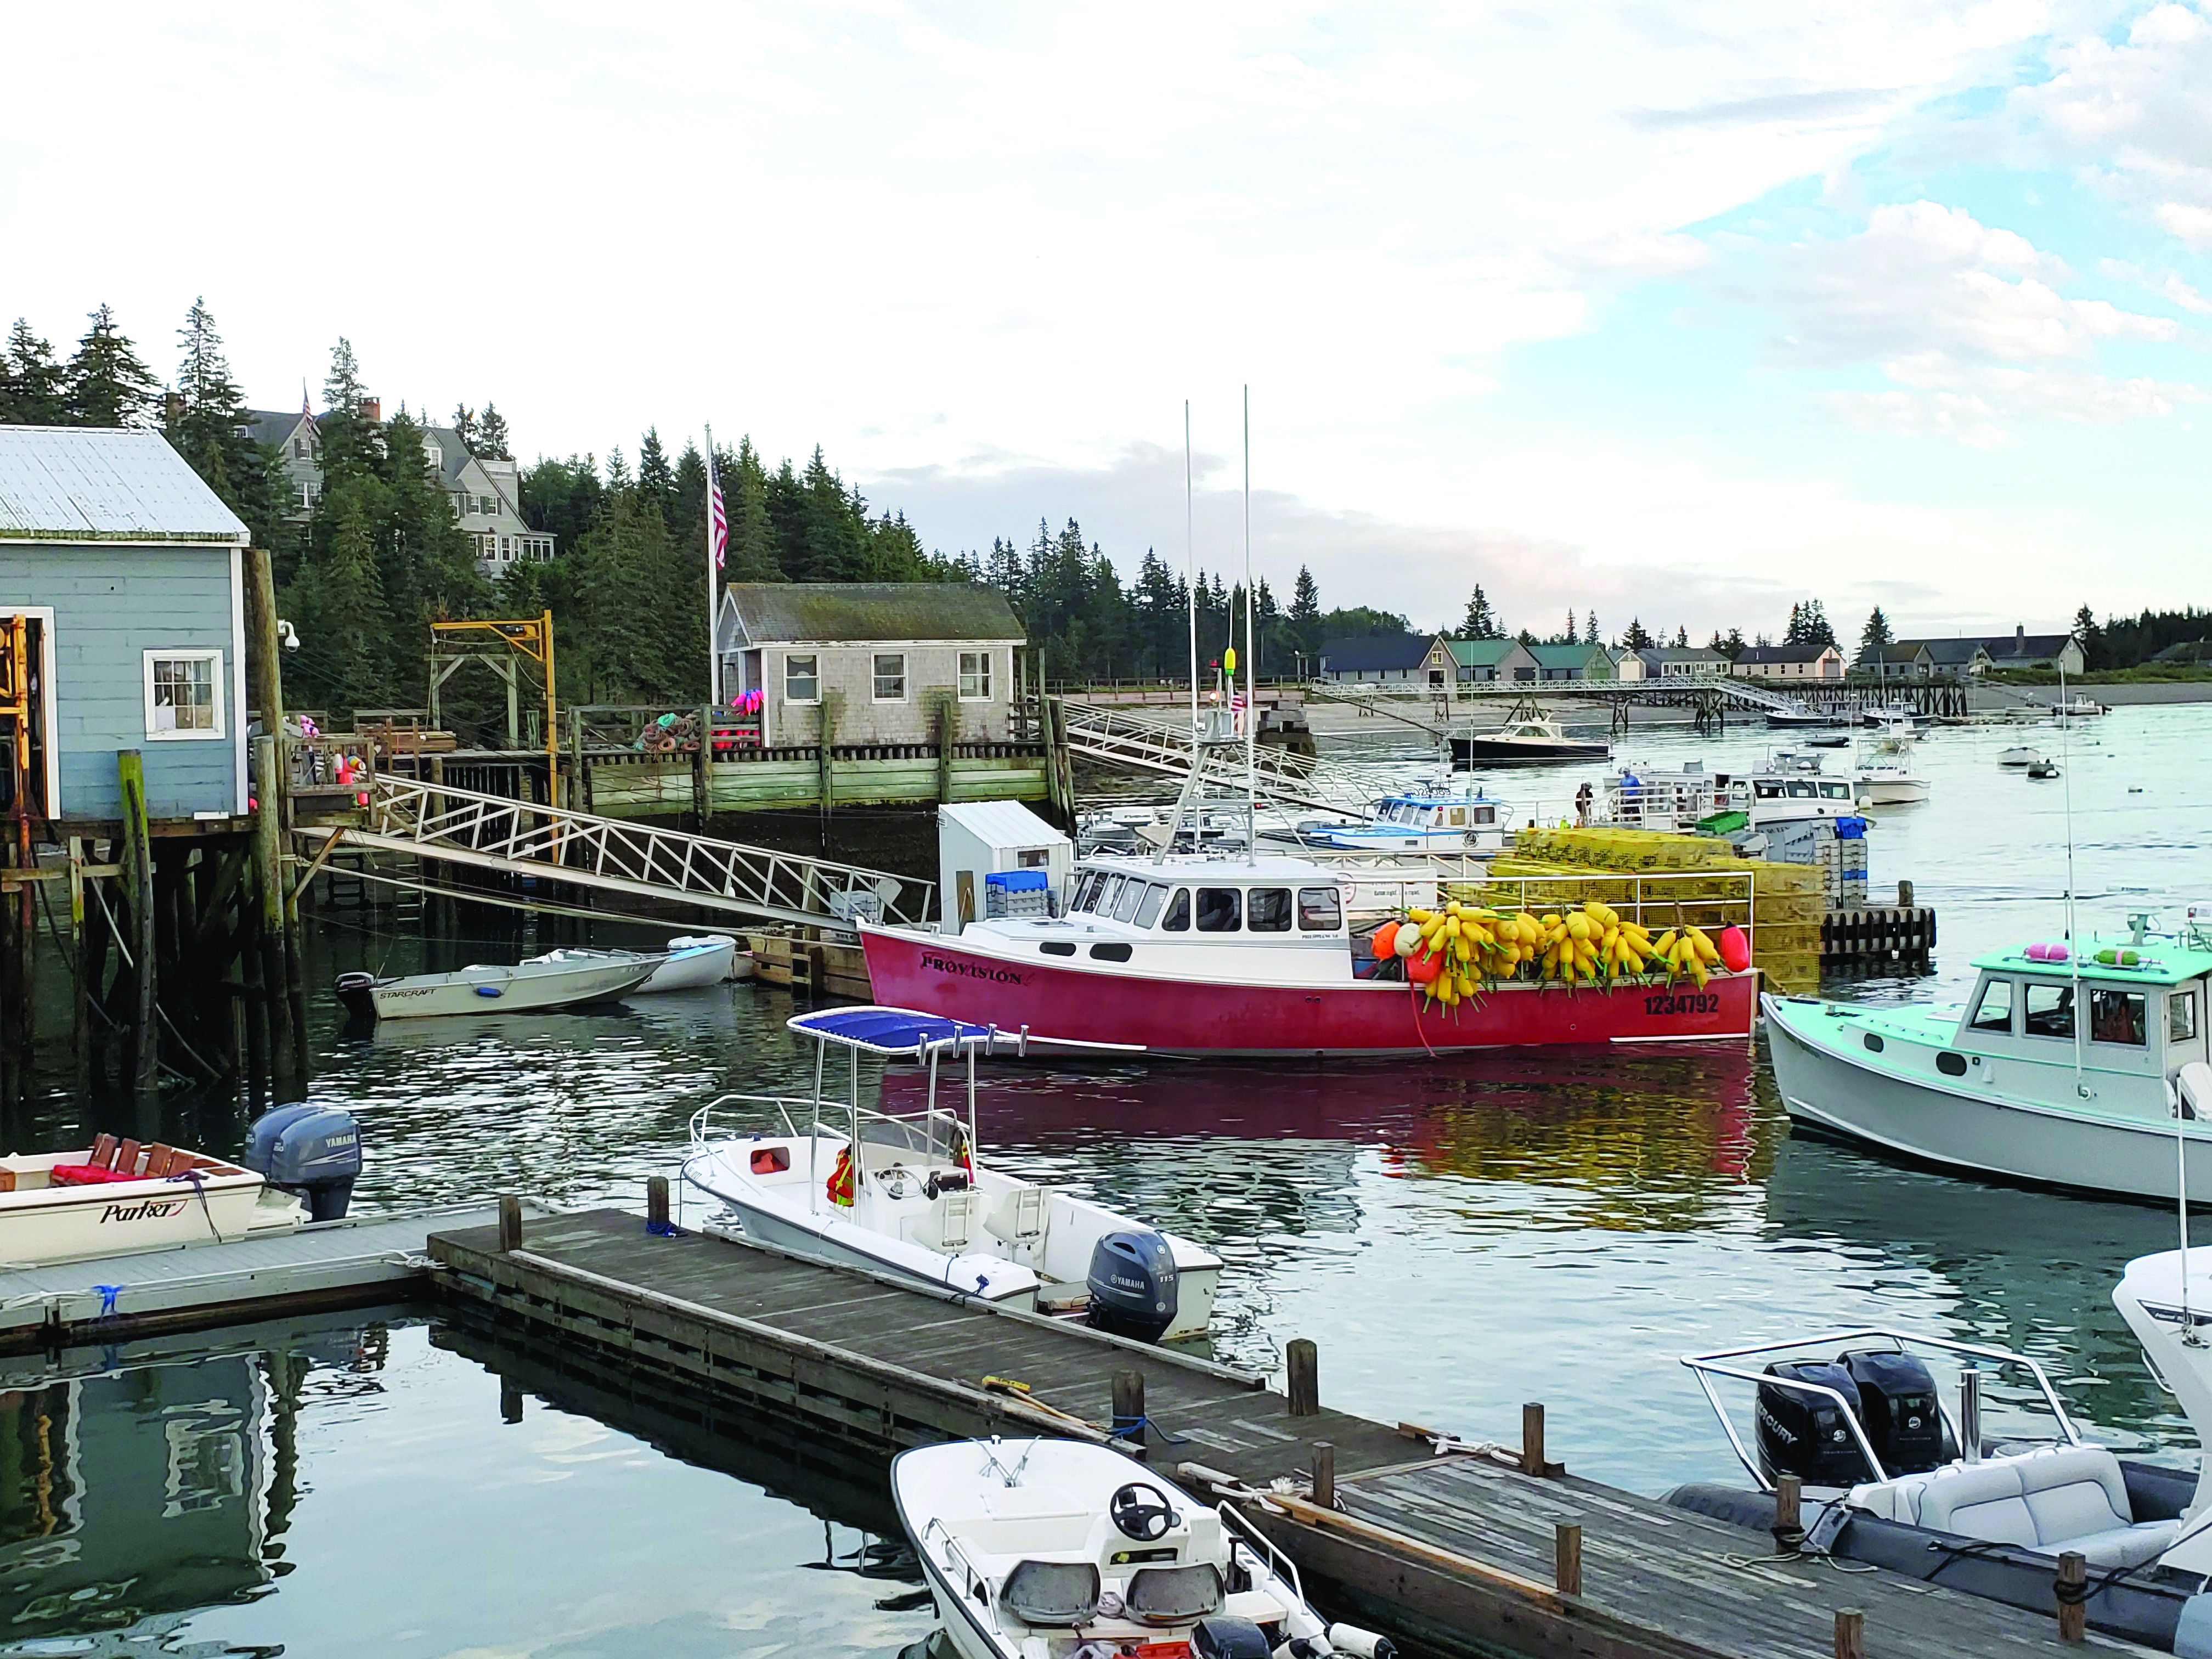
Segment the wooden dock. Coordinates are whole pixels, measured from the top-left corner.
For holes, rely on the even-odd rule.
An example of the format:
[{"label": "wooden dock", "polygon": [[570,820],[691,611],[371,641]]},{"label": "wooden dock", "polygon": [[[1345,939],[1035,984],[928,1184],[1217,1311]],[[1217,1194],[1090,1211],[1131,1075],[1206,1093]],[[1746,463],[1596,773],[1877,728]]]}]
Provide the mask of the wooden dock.
[{"label": "wooden dock", "polygon": [[[1140,1455],[1197,1487],[1219,1482],[1292,1555],[1325,1607],[1403,1636],[1416,1653],[1596,1659],[1816,1659],[1816,1656],[2039,1656],[2073,1652],[2050,1620],[1879,1571],[1841,1571],[1817,1560],[1772,1560],[1766,1538],[1569,1474],[1545,1455],[1540,1407],[1526,1413],[1522,1447],[1438,1452],[1422,1430],[1376,1423],[1322,1406],[1311,1345],[1292,1344],[1291,1394],[1277,1394],[1250,1373],[1034,1315],[999,1311],[936,1289],[699,1232],[658,1234],[636,1213],[605,1209],[438,1233],[428,1242],[441,1292],[491,1318],[624,1359],[639,1374],[736,1401],[858,1449],[882,1451],[952,1437],[1046,1432],[1105,1443],[1119,1426]],[[2111,1653],[2147,1650],[2093,1635],[2090,1643]]]}]

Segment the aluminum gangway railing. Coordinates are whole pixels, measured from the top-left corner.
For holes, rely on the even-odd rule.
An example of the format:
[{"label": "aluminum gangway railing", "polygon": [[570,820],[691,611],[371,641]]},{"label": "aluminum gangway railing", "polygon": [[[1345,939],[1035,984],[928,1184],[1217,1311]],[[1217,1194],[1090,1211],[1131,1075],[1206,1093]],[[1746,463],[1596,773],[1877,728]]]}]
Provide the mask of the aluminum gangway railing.
[{"label": "aluminum gangway railing", "polygon": [[[1198,751],[1186,710],[1162,713],[1067,702],[1063,706],[1068,749],[1089,758],[1179,780],[1189,777]],[[1361,815],[1377,799],[1404,786],[1406,768],[1358,764],[1302,756],[1273,746],[1259,746],[1252,757],[1255,788],[1261,805]],[[1213,754],[1206,761],[1208,779],[1240,792],[1246,782],[1245,757],[1241,750],[1231,755]]]},{"label": "aluminum gangway railing", "polygon": [[368,799],[360,823],[301,827],[294,832],[304,842],[319,842],[317,866],[340,845],[549,879],[611,893],[692,904],[741,916],[853,933],[856,918],[919,924],[933,916],[934,884],[861,867],[380,773],[367,784]]}]

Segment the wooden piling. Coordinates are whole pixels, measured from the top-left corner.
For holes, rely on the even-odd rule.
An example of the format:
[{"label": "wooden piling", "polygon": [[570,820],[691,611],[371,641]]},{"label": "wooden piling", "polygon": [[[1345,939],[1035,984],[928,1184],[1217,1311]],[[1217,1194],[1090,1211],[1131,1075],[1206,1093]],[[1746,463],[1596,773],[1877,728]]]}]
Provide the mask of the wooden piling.
[{"label": "wooden piling", "polygon": [[1583,1589],[1582,1551],[1582,1528],[1579,1523],[1555,1522],[1555,1587],[1563,1595],[1581,1595]]},{"label": "wooden piling", "polygon": [[498,1200],[498,1250],[504,1255],[521,1249],[523,1241],[522,1218],[520,1197],[511,1194],[502,1194]]},{"label": "wooden piling", "polygon": [[500,1392],[500,1410],[502,1423],[509,1425],[520,1424],[524,1418],[524,1395],[520,1385],[508,1378],[501,1377]]},{"label": "wooden piling", "polygon": [[1522,1467],[1523,1474],[1541,1478],[1547,1471],[1546,1457],[1545,1408],[1541,1402],[1525,1402],[1522,1407]]},{"label": "wooden piling", "polygon": [[254,944],[258,963],[259,1003],[270,1065],[293,1070],[289,1065],[297,1052],[292,1042],[286,963],[286,916],[280,809],[272,780],[282,757],[275,737],[264,735],[253,740],[254,770],[261,783],[254,815],[253,865],[259,915]]},{"label": "wooden piling", "polygon": [[83,837],[70,836],[67,842],[70,929],[70,933],[72,1014],[72,1055],[76,1088],[81,1097],[88,1097],[94,1088],[91,998],[86,908]]},{"label": "wooden piling", "polygon": [[2086,1640],[2087,1572],[2085,1554],[2069,1550],[2060,1554],[2058,1575],[2055,1589],[2059,1638],[2068,1643],[2081,1643]]},{"label": "wooden piling", "polygon": [[1321,1507],[1333,1509],[1336,1507],[1335,1448],[1329,1441],[1315,1441],[1310,1447],[1310,1466],[1312,1486],[1312,1501]]},{"label": "wooden piling", "polygon": [[157,982],[154,871],[141,751],[132,749],[118,752],[118,779],[125,832],[123,888],[129,915],[128,954],[133,967],[134,1000],[131,1013],[132,1057],[129,1073],[131,1088],[142,1096],[158,1091],[158,1035],[155,1028]]},{"label": "wooden piling", "polygon": [[1865,1659],[1863,1632],[1864,1616],[1863,1610],[1839,1610],[1834,1613],[1834,1659]]},{"label": "wooden piling", "polygon": [[647,1184],[647,1209],[648,1226],[657,1231],[665,1231],[671,1224],[671,1191],[669,1179],[663,1175],[648,1177]]},{"label": "wooden piling", "polygon": [[1803,1540],[1802,1513],[1802,1480],[1797,1475],[1785,1474],[1776,1476],[1776,1508],[1771,1530],[1779,1554],[1796,1551]]},{"label": "wooden piling", "polygon": [[1286,1387],[1291,1416],[1314,1416],[1320,1412],[1317,1372],[1317,1346],[1310,1339],[1294,1339],[1285,1346]]},{"label": "wooden piling", "polygon": [[1115,1371],[1111,1379],[1111,1405],[1114,1434],[1141,1449],[1147,1444],[1145,1416],[1146,1379],[1143,1372],[1131,1368]]}]

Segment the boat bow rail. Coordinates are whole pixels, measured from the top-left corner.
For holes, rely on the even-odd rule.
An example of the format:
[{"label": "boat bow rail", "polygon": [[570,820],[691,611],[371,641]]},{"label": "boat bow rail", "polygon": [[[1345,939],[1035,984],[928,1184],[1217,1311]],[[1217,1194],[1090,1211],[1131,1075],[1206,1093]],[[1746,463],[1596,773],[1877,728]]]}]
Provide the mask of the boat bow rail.
[{"label": "boat bow rail", "polygon": [[[1199,762],[1201,746],[1195,741],[1187,712],[1163,719],[1127,709],[1069,701],[1063,705],[1069,749],[1090,758],[1173,778],[1188,779]],[[1259,746],[1252,755],[1252,783],[1261,804],[1363,815],[1375,800],[1393,793],[1403,774],[1399,769],[1304,757],[1273,746]],[[1206,781],[1240,792],[1247,782],[1246,752],[1240,743],[1231,753],[1212,750],[1204,757]]]},{"label": "boat bow rail", "polygon": [[297,826],[294,835],[319,844],[317,865],[339,843],[513,873],[554,877],[562,882],[638,897],[684,902],[740,915],[851,933],[858,917],[918,924],[933,915],[934,884],[861,867],[380,773],[370,782],[362,824]]}]

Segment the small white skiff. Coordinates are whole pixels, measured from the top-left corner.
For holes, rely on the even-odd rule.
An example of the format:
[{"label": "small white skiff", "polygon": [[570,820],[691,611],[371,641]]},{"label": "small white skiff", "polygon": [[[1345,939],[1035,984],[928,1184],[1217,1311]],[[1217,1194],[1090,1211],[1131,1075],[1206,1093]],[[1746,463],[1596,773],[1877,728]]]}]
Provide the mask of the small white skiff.
[{"label": "small white skiff", "polygon": [[89,1259],[216,1241],[234,1242],[250,1234],[290,1231],[308,1220],[308,1212],[293,1194],[267,1186],[262,1175],[214,1158],[158,1144],[147,1146],[103,1133],[90,1149],[0,1157],[0,1264],[26,1266]]},{"label": "small white skiff", "polygon": [[664,952],[638,952],[578,947],[560,949],[526,960],[525,966],[544,963],[617,963],[627,962],[651,966],[650,975],[635,989],[637,995],[699,988],[740,977],[750,977],[753,965],[750,957],[742,958],[743,974],[739,973],[738,941],[727,934],[673,938]]},{"label": "small white skiff", "polygon": [[1061,1659],[1076,1654],[1353,1655],[1384,1659],[1396,1652],[1389,1638],[1321,1620],[1305,1601],[1296,1568],[1228,1503],[1210,1509],[1145,1465],[1106,1447],[1063,1439],[940,1443],[907,1450],[893,1460],[890,1481],[901,1522],[920,1559],[946,1636],[963,1659]]},{"label": "small white skiff", "polygon": [[380,980],[367,973],[346,973],[337,981],[337,995],[351,1014],[364,1018],[387,1019],[553,1009],[619,997],[639,989],[663,962],[662,957],[592,953],[590,960],[574,961],[544,958],[513,965],[472,965],[453,972]]},{"label": "small white skiff", "polygon": [[[684,1180],[727,1208],[743,1234],[784,1249],[943,1285],[984,1301],[1030,1311],[1082,1312],[1094,1324],[1148,1340],[1197,1335],[1209,1326],[1223,1261],[1206,1249],[1054,1187],[1030,1183],[989,1167],[981,1158],[975,1127],[975,1056],[997,1048],[1013,1053],[1043,1041],[908,1010],[863,1006],[814,1011],[789,1019],[788,1028],[819,1044],[812,1101],[728,1095],[695,1114]],[[927,1103],[921,1112],[892,1115],[859,1106],[862,1055],[921,1061],[929,1073]],[[764,1102],[782,1110],[787,1133],[715,1139],[711,1121],[714,1106],[737,1100]],[[939,1104],[938,1063],[947,1055],[967,1060],[965,1110]],[[848,1099],[824,1101],[823,1085],[830,1047],[848,1051]],[[810,1128],[798,1130],[788,1108],[811,1109]],[[825,1108],[848,1121],[843,1133],[823,1124]],[[1116,1045],[1060,1042],[1052,1046],[1098,1050]]]}]

